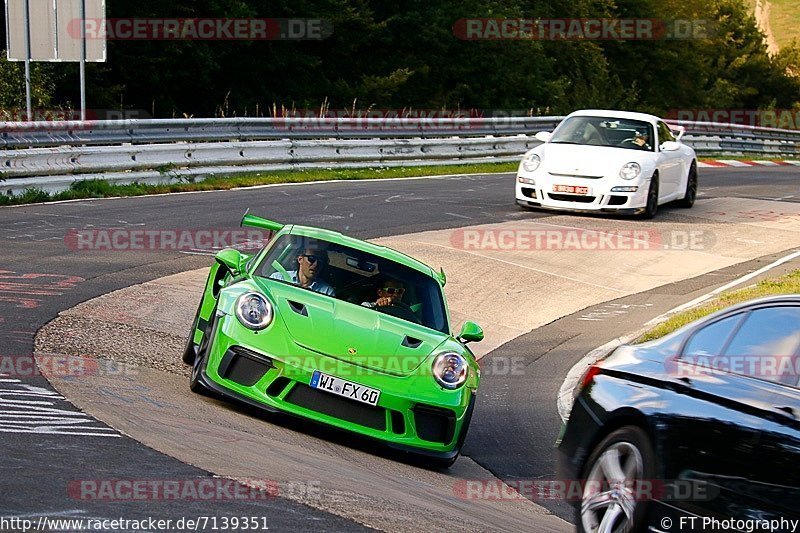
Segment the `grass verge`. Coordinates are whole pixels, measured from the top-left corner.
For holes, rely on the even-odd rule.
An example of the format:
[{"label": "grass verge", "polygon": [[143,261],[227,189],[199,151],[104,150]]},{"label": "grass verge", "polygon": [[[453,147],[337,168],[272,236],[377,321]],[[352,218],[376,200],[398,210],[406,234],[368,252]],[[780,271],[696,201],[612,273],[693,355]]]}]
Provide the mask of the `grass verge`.
[{"label": "grass verge", "polygon": [[800,12],[800,4],[795,0],[769,0],[772,5],[770,15],[770,27],[776,41],[781,48],[790,45],[794,41],[800,40]]},{"label": "grass verge", "polygon": [[668,334],[691,322],[720,310],[742,302],[757,298],[773,295],[788,294],[800,294],[800,270],[796,270],[790,273],[780,277],[762,280],[755,285],[741,289],[724,292],[714,299],[702,305],[677,314],[669,318],[638,338],[634,343],[640,343],[659,338]]},{"label": "grass verge", "polygon": [[0,195],[0,205],[14,205],[77,199],[128,196],[136,196],[176,192],[220,190],[269,184],[296,183],[315,181],[350,180],[361,180],[457,174],[514,172],[519,163],[510,163],[485,163],[433,166],[384,167],[358,169],[319,169],[266,172],[220,177],[212,177],[198,182],[176,174],[174,183],[160,184],[133,183],[122,185],[112,184],[105,180],[90,179],[73,182],[69,190],[55,193],[50,193],[34,187],[16,195]]}]

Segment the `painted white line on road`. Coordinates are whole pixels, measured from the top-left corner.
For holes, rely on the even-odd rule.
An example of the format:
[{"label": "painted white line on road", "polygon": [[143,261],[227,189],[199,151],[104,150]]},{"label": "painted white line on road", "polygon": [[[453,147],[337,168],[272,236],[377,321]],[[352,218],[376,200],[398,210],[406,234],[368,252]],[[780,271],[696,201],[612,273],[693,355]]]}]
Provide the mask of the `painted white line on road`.
[{"label": "painted white line on road", "polygon": [[[0,388],[0,433],[64,435],[117,437],[122,437],[115,429],[105,426],[98,426],[99,422],[85,413],[60,409],[56,406],[56,401],[66,403],[65,398],[56,391],[6,379],[2,381],[16,388]],[[21,400],[9,399],[9,396],[26,398]]]},{"label": "painted white line on road", "polygon": [[557,409],[562,421],[566,422],[572,407],[572,395],[576,385],[587,368],[610,353],[621,345],[630,343],[657,324],[675,314],[696,306],[725,291],[750,280],[774,268],[800,257],[800,250],[791,253],[753,272],[742,276],[689,302],[676,307],[662,314],[647,322],[635,332],[616,338],[589,352],[571,368],[560,388],[557,399]]}]

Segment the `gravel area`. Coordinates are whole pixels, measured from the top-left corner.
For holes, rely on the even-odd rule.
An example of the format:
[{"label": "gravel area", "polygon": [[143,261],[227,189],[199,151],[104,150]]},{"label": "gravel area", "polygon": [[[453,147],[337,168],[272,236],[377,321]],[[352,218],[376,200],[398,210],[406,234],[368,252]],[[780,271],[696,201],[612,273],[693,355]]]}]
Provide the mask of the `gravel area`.
[{"label": "gravel area", "polygon": [[147,367],[188,377],[190,370],[181,360],[187,335],[209,270],[204,268],[174,275],[130,287],[95,298],[65,311],[39,331],[35,340],[36,355],[43,354],[93,358],[142,367]]},{"label": "gravel area", "polygon": [[[112,322],[67,315],[60,316],[40,330],[35,342],[35,350],[37,354],[46,354],[98,358],[138,366],[142,366],[181,375],[189,376],[190,370],[181,360],[185,338],[141,327]],[[188,323],[185,329],[190,328]]]}]

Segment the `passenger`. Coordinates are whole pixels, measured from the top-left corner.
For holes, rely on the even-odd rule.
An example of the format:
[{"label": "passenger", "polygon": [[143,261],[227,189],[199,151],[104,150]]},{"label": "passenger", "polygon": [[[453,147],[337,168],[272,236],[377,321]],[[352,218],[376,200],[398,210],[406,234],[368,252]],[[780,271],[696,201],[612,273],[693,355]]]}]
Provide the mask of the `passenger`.
[{"label": "passenger", "polygon": [[400,303],[405,292],[405,288],[401,282],[393,279],[388,279],[377,288],[377,299],[373,302],[364,302],[360,305],[371,308],[385,307]]}]

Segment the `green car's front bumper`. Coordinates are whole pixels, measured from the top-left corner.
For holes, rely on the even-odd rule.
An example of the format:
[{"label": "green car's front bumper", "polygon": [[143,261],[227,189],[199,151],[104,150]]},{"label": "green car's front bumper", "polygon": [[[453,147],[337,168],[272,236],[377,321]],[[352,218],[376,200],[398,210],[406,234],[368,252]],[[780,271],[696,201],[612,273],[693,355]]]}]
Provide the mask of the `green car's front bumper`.
[{"label": "green car's front bumper", "polygon": [[[398,375],[367,369],[345,361],[303,348],[289,341],[265,342],[265,334],[245,329],[234,316],[220,314],[213,318],[206,360],[202,362],[200,380],[205,387],[223,396],[235,399],[264,410],[291,414],[380,440],[392,447],[439,459],[449,459],[457,455],[466,434],[475,400],[475,388],[467,385],[457,390],[445,390],[422,368],[408,375]],[[315,370],[382,391],[376,407],[312,388],[308,385]]]}]

